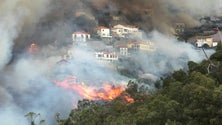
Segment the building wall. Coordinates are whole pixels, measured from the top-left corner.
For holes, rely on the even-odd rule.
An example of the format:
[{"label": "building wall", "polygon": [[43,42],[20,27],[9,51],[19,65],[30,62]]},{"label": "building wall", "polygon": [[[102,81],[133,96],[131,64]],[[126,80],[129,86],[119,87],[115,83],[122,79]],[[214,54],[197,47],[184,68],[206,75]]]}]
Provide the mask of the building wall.
[{"label": "building wall", "polygon": [[110,34],[110,29],[106,28],[101,29],[97,30],[97,34],[101,37],[111,37]]},{"label": "building wall", "polygon": [[184,32],[185,28],[185,24],[183,23],[176,23],[175,28],[175,32],[178,34],[180,34]]},{"label": "building wall", "polygon": [[139,50],[140,46],[140,44],[138,43],[129,43],[128,42],[127,47],[132,49]]},{"label": "building wall", "polygon": [[153,51],[155,49],[153,44],[149,42],[145,43],[141,43],[140,46],[140,50],[147,51]]},{"label": "building wall", "polygon": [[213,45],[213,38],[206,38],[207,45],[208,44],[211,48]]},{"label": "building wall", "polygon": [[132,26],[128,26],[120,25],[120,24],[113,27],[115,28],[122,29],[122,31],[121,32],[125,34],[135,32],[139,31],[138,30],[138,28]]},{"label": "building wall", "polygon": [[200,43],[199,47],[200,46],[201,46],[205,44],[208,44],[209,47],[213,47],[213,38],[199,38],[201,39],[197,39],[197,43]]},{"label": "building wall", "polygon": [[78,33],[73,33],[72,36],[73,42],[87,42],[85,41],[90,40],[90,34],[80,33],[82,34]]},{"label": "building wall", "polygon": [[138,32],[138,28],[137,28],[133,26],[128,26],[120,25],[120,24],[113,27],[114,29],[111,31],[114,32],[122,37],[125,37],[126,34],[129,34],[134,32]]},{"label": "building wall", "polygon": [[125,56],[129,55],[128,54],[128,48],[120,48],[120,55]]},{"label": "building wall", "polygon": [[120,37],[124,38],[125,36],[123,33],[123,29],[117,28],[113,28],[112,31],[112,33],[116,34],[119,38]]},{"label": "building wall", "polygon": [[150,42],[131,42],[133,43],[129,43],[128,42],[127,47],[133,50],[138,50],[147,51],[151,51],[155,50],[155,49],[154,45]]},{"label": "building wall", "polygon": [[99,62],[113,62],[118,60],[118,56],[114,53],[112,53],[106,52],[108,53],[100,52],[96,52],[96,55],[95,53],[97,60],[98,58]]}]

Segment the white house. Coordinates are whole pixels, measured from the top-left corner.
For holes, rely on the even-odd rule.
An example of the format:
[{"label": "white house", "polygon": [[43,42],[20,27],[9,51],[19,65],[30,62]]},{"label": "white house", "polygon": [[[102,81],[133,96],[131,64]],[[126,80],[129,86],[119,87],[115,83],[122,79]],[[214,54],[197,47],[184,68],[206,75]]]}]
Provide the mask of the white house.
[{"label": "white house", "polygon": [[130,25],[123,25],[120,24],[113,26],[112,30],[112,34],[113,32],[114,34],[119,36],[120,37],[126,37],[126,35],[131,33],[138,32],[139,31],[138,27]]},{"label": "white house", "polygon": [[195,43],[197,47],[205,47],[206,48],[213,47],[217,46],[218,42],[214,42],[212,37],[208,37],[210,38],[201,38],[197,39],[196,43]]},{"label": "white house", "polygon": [[125,36],[124,32],[123,34],[123,29],[117,28],[112,28],[111,30],[112,32],[112,36],[117,37],[119,37],[124,38]]},{"label": "white house", "polygon": [[119,51],[121,56],[127,56],[128,54],[128,47],[124,45],[120,46],[119,47]]},{"label": "white house", "polygon": [[90,34],[86,32],[75,32],[72,34],[72,38],[73,42],[87,42],[85,41],[90,40]]},{"label": "white house", "polygon": [[99,26],[97,29],[97,34],[102,38],[110,38],[113,36],[110,36],[110,29],[106,27],[102,26]]},{"label": "white house", "polygon": [[114,52],[96,52],[95,54],[96,58],[99,62],[103,62],[107,63],[108,61],[108,63],[113,62],[118,60],[118,57],[116,53]]},{"label": "white house", "polygon": [[155,48],[154,44],[150,41],[145,41],[141,42],[129,42],[128,41],[127,46],[130,50],[137,51],[147,51],[152,52],[150,51],[155,51],[156,48]]}]

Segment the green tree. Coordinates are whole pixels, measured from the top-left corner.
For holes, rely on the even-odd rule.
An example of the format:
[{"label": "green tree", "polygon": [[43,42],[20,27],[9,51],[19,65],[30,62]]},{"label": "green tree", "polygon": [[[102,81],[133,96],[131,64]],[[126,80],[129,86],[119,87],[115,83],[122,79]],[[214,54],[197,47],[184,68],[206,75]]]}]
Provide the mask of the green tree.
[{"label": "green tree", "polygon": [[188,76],[186,72],[182,70],[178,70],[180,71],[175,71],[172,75],[175,80],[181,82],[186,83],[187,78]]},{"label": "green tree", "polygon": [[[41,117],[40,113],[37,114],[33,112],[30,112],[26,114],[25,117],[29,117],[31,123],[29,124],[33,125],[37,125],[35,123],[36,118],[40,118]],[[45,120],[44,119],[40,119],[38,123],[39,125],[45,123]]]}]

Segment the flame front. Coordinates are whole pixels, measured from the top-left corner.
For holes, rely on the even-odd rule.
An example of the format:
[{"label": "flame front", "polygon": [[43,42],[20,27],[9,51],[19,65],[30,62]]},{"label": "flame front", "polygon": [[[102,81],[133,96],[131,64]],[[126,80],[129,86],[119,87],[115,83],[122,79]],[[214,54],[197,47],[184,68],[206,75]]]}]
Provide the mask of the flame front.
[{"label": "flame front", "polygon": [[125,97],[124,95],[125,100],[129,103],[134,103],[134,99],[126,95]]},{"label": "flame front", "polygon": [[61,82],[55,81],[53,82],[58,86],[60,86],[64,88],[72,90],[78,93],[78,94],[84,98],[91,100],[101,100],[110,101],[114,99],[122,93],[125,89],[126,88],[122,86],[114,87],[114,86],[107,83],[105,83],[100,87],[91,86],[87,86],[83,84],[76,83],[75,81],[75,77],[68,77],[68,78]]},{"label": "flame front", "polygon": [[29,47],[29,49],[28,49],[30,53],[34,53],[38,52],[38,48],[36,44],[34,43],[32,43]]}]

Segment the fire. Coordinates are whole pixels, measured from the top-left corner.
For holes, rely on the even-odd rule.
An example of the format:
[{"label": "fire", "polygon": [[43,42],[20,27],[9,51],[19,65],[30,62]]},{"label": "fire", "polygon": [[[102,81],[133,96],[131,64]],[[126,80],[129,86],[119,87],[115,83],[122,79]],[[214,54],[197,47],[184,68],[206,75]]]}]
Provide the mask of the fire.
[{"label": "fire", "polygon": [[32,53],[34,53],[38,51],[38,48],[36,44],[34,43],[32,43],[29,48],[29,52]]},{"label": "fire", "polygon": [[126,95],[124,97],[127,102],[130,103],[134,103],[134,99]]},{"label": "fire", "polygon": [[[72,77],[66,77],[68,78],[61,82],[55,81],[53,82],[58,86],[60,86],[64,88],[72,90],[76,92],[81,96],[86,99],[93,100],[101,100],[110,101],[114,99],[122,93],[125,89],[125,87],[121,86],[116,86],[118,87],[108,84],[109,83],[104,83],[101,87],[89,86],[83,85],[85,84],[80,84],[76,82],[76,78],[71,76]],[[126,98],[127,101],[132,102],[132,99],[128,98]]]}]

